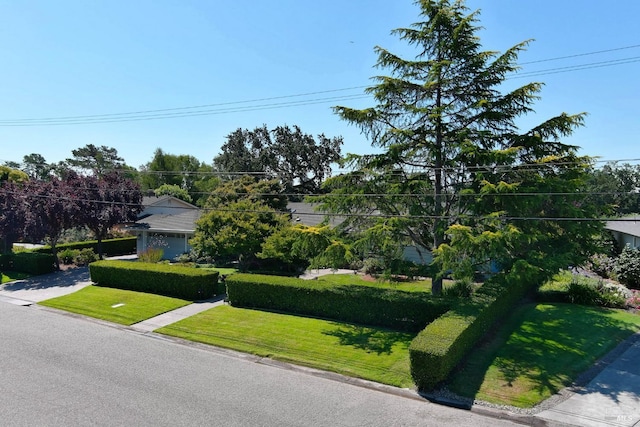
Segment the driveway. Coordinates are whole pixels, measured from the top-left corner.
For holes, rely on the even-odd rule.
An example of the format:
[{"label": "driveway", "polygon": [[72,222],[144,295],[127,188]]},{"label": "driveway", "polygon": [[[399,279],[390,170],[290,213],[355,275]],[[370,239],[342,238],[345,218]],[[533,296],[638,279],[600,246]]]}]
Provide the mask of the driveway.
[{"label": "driveway", "polygon": [[0,285],[0,301],[4,301],[19,305],[29,305],[52,298],[69,294],[78,290],[91,284],[88,267],[79,267],[47,274],[35,276],[23,280],[19,280]]}]

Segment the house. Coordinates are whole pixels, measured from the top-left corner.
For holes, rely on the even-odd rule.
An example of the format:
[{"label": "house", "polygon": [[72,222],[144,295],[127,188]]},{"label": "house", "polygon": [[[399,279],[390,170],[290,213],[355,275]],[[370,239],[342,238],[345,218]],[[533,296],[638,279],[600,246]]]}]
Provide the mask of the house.
[{"label": "house", "polygon": [[150,248],[158,248],[163,249],[163,259],[171,260],[182,254],[187,253],[191,250],[189,241],[194,235],[197,221],[200,217],[201,213],[200,209],[194,205],[171,196],[163,196],[161,197],[144,197],[142,203],[144,208],[137,221],[127,228],[137,235],[137,253],[139,254]]},{"label": "house", "polygon": [[605,225],[605,229],[610,231],[620,248],[624,248],[627,244],[632,248],[640,248],[640,216],[624,218],[616,220],[608,221]]}]

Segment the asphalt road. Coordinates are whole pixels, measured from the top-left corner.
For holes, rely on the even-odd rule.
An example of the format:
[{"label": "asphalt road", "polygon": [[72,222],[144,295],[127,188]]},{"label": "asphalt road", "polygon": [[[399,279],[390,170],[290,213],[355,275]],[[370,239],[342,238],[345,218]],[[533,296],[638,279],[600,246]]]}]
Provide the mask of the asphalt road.
[{"label": "asphalt road", "polygon": [[399,396],[256,362],[255,358],[238,356],[163,339],[154,334],[146,334],[37,307],[22,307],[0,302],[0,423],[4,426],[215,426],[471,426],[475,427],[518,425],[510,421],[486,417],[475,413]]}]

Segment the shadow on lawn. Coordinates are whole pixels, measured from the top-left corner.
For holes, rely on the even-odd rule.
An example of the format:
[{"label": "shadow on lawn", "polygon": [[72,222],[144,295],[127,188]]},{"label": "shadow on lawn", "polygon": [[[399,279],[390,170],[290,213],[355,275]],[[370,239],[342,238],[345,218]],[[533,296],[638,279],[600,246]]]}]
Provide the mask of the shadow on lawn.
[{"label": "shadow on lawn", "polygon": [[372,353],[381,354],[391,354],[394,346],[399,344],[408,347],[414,335],[407,333],[393,331],[353,325],[335,324],[338,327],[334,330],[322,332],[326,335],[338,337],[340,345],[352,346]]},{"label": "shadow on lawn", "polygon": [[[545,305],[526,305],[517,310],[510,321],[474,350],[458,371],[451,378],[452,389],[466,397],[476,397],[491,365],[498,369],[504,382],[503,387],[512,387],[520,379],[525,379],[534,384],[533,390],[540,395],[555,394],[560,388],[571,385],[583,373],[593,367],[596,361],[604,356],[629,335],[636,327],[631,323],[607,317],[611,310],[565,304]],[[605,393],[615,401],[624,390],[615,390],[604,386]],[[596,375],[598,371],[581,377],[580,386],[587,382]]]}]

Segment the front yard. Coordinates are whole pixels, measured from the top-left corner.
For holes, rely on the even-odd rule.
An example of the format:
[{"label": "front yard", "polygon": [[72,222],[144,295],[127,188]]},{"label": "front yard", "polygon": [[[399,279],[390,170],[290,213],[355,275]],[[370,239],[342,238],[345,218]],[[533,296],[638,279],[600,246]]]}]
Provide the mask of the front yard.
[{"label": "front yard", "polygon": [[[517,306],[488,340],[480,344],[446,382],[449,389],[458,395],[494,403],[524,407],[532,407],[571,383],[597,360],[634,332],[640,331],[640,315],[628,311],[559,303],[546,303]],[[404,388],[415,387],[411,378],[408,347],[416,335],[387,329],[306,317],[232,307],[227,305],[214,308],[160,329],[155,332],[235,350]],[[90,286],[76,293],[40,303],[48,306],[126,325],[130,325],[190,303],[184,300],[110,288]],[[328,280],[353,282],[353,277],[333,275]],[[370,286],[388,286],[381,283],[370,282]],[[427,283],[416,285],[424,289]]]}]

